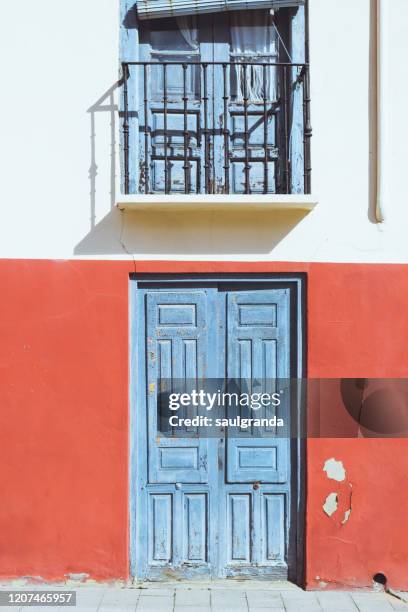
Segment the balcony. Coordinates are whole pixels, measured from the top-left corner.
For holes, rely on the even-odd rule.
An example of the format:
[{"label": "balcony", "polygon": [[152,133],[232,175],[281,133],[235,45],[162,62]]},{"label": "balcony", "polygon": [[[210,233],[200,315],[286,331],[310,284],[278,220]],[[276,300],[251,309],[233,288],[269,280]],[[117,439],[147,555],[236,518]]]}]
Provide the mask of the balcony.
[{"label": "balcony", "polygon": [[243,55],[228,62],[179,61],[175,58],[167,58],[165,62],[131,62],[122,64],[122,141],[123,191],[125,196],[136,195],[143,201],[175,197],[181,203],[200,199],[200,195],[207,194],[214,203],[226,195],[233,195],[235,202],[252,200],[256,204],[267,200],[284,201],[296,203],[306,202],[306,195],[311,193],[311,167],[310,144],[311,140],[309,72],[308,64],[271,62],[263,56],[249,62]]}]

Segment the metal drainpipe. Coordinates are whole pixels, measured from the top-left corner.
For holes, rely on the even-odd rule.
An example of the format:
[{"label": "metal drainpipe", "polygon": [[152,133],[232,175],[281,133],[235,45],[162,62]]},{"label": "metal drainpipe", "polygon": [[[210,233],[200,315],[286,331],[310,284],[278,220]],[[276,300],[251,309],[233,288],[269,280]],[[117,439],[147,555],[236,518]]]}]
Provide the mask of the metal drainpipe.
[{"label": "metal drainpipe", "polygon": [[376,218],[378,222],[384,222],[387,217],[388,193],[387,175],[386,171],[387,155],[389,151],[388,142],[389,135],[388,124],[389,105],[388,100],[389,96],[388,85],[388,32],[389,34],[388,20],[389,0],[377,0],[377,181],[376,204]]}]

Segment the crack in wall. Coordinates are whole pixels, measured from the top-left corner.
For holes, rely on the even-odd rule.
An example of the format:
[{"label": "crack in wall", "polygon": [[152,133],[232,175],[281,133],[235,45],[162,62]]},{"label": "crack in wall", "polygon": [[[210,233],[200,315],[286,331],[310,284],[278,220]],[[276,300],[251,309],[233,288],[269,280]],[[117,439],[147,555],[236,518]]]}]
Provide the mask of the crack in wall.
[{"label": "crack in wall", "polygon": [[121,228],[119,237],[119,241],[125,253],[130,256],[133,262],[134,272],[136,275],[136,260],[134,254],[128,250],[124,240],[125,220],[125,210],[120,210],[121,218]]}]

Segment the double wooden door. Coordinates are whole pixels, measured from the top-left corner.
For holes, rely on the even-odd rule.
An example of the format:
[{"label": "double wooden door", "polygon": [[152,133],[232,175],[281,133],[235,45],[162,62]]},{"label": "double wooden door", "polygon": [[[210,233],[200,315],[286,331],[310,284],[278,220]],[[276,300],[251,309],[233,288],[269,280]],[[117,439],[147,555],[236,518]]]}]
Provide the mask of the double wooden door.
[{"label": "double wooden door", "polygon": [[[135,303],[133,334],[135,357],[132,364],[135,383],[133,397],[134,423],[132,446],[132,542],[134,573],[140,579],[160,580],[201,577],[249,577],[286,579],[295,554],[294,545],[291,463],[292,445],[289,437],[273,437],[266,431],[257,436],[235,437],[231,433],[215,437],[159,437],[157,418],[157,394],[163,380],[168,385],[173,380],[244,379],[261,391],[272,392],[273,381],[287,379],[293,376],[293,342],[297,327],[293,314],[296,309],[292,290],[284,284],[236,285],[229,283],[139,286]],[[276,409],[276,415],[290,425],[290,402],[284,400]]]},{"label": "double wooden door", "polygon": [[[139,66],[139,192],[144,193],[273,193],[282,188],[282,155],[279,162],[279,149],[283,134],[278,86],[282,70],[274,65],[278,59],[278,42],[269,11],[252,11],[245,20],[245,13],[202,15],[196,18],[160,19],[144,23],[139,48],[139,60],[147,64]],[[264,41],[259,51],[255,50],[258,31]],[[248,36],[252,41],[252,52],[243,52]]]}]

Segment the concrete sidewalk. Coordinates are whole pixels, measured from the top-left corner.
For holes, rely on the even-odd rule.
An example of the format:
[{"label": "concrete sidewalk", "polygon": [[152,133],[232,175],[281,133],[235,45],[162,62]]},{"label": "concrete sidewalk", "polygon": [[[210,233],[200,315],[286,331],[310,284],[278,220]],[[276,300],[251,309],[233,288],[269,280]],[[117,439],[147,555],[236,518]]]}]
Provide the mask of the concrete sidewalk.
[{"label": "concrete sidewalk", "polygon": [[[53,610],[73,610],[87,612],[266,612],[369,612],[401,610],[408,610],[408,605],[397,598],[384,593],[356,591],[352,592],[305,592],[292,584],[284,582],[269,583],[252,581],[244,583],[213,582],[209,583],[177,583],[143,584],[133,588],[95,587],[82,586],[46,587],[38,585],[32,588],[28,586],[20,587],[13,585],[12,590],[26,591],[33,590],[52,590],[77,591],[77,607],[1,607],[0,610],[9,610],[15,612],[19,610],[38,611]],[[0,590],[7,590],[3,584]]]}]

